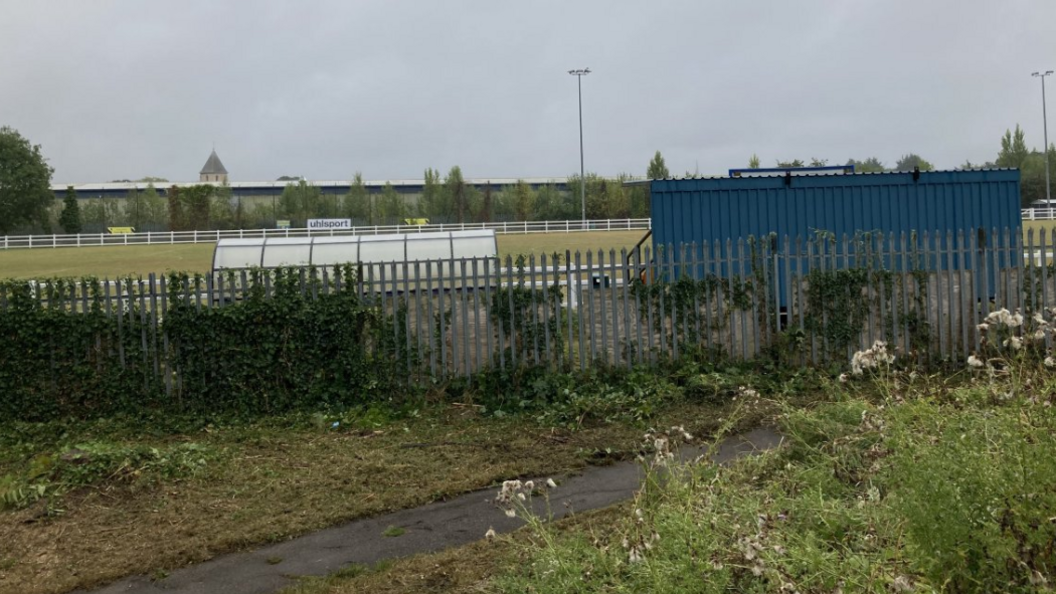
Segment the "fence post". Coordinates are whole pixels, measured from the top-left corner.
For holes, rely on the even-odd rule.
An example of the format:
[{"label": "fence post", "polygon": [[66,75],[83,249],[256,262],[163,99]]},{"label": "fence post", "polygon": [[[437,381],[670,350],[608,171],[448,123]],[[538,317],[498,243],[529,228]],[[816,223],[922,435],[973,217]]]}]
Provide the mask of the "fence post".
[{"label": "fence post", "polygon": [[28,236],[29,240],[29,248],[32,248],[33,246],[33,236],[31,235]]}]

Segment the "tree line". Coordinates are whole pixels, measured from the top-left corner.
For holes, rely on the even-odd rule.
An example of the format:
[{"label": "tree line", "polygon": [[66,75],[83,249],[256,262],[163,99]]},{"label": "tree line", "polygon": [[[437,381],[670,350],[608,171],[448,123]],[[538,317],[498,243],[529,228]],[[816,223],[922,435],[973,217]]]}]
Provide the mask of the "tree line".
[{"label": "tree line", "polygon": [[[460,223],[524,220],[577,220],[581,217],[580,188],[582,183],[578,175],[569,176],[565,189],[550,184],[534,187],[522,179],[511,185],[485,185],[482,189],[466,183],[459,167],[455,166],[443,177],[436,169],[426,168],[422,190],[415,194],[401,193],[389,182],[378,192],[370,192],[361,173],[355,173],[350,189],[342,195],[328,193],[302,179],[290,179],[278,197],[236,198],[228,185],[203,184],[187,187],[168,187],[163,197],[151,182],[144,190],[130,189],[124,198],[111,197],[79,201],[72,187],[68,189],[58,221],[64,232],[77,233],[88,227],[97,231],[113,226],[130,226],[140,230],[230,229],[272,226],[279,220],[289,220],[293,226],[303,226],[311,218],[350,218],[358,225],[382,225],[422,218],[435,222]],[[590,172],[586,177],[586,216],[590,219],[644,218],[649,216],[648,188],[642,184],[630,185],[630,174],[611,179]]]},{"label": "tree line", "polygon": [[[961,170],[1003,168],[1014,168],[1020,170],[1021,182],[1021,206],[1027,206],[1046,197],[1046,178],[1045,174],[1046,160],[1045,152],[1036,148],[1028,148],[1023,130],[1018,123],[1014,129],[1007,129],[1000,140],[1000,147],[994,160],[977,163],[967,161],[955,169]],[[876,156],[860,160],[851,158],[846,161],[845,165],[855,165],[855,172],[864,173],[911,171],[918,167],[920,171],[934,171],[934,165],[917,154],[911,153],[902,156],[890,169]],[[825,166],[829,164],[828,160],[813,158],[806,161],[798,159],[784,161],[778,160],[775,165],[780,168],[792,168],[812,166]],[[1050,169],[1050,178],[1056,183],[1056,143],[1052,143],[1048,148],[1048,161]],[[748,166],[753,169],[761,167],[759,157],[753,154],[750,158]]]},{"label": "tree line", "polygon": [[[71,187],[58,210],[50,186],[52,171],[40,149],[8,126],[0,130],[0,235],[16,229],[33,229],[50,234],[57,226],[66,232],[99,231],[111,226],[130,226],[142,230],[226,229],[271,226],[285,218],[298,225],[310,218],[349,218],[359,225],[390,224],[409,218],[424,218],[434,222],[482,222],[512,220],[575,220],[583,216],[580,195],[585,186],[585,216],[589,219],[645,218],[650,214],[648,185],[625,173],[610,179],[593,173],[569,176],[563,190],[552,183],[534,187],[523,180],[504,186],[486,184],[480,188],[466,183],[460,167],[454,165],[444,176],[438,169],[426,168],[421,191],[414,195],[402,193],[388,182],[379,192],[370,192],[361,173],[356,172],[349,190],[343,195],[326,194],[301,178],[283,176],[287,183],[281,195],[270,199],[236,197],[226,184],[166,188],[164,198],[155,185],[168,183],[161,178],[142,178],[149,183],[144,190],[131,189],[125,197],[78,200]],[[1004,167],[1020,169],[1023,206],[1045,198],[1045,152],[1027,146],[1022,128],[1017,124],[1014,130],[1006,130],[994,160],[976,164],[965,162],[959,169]],[[888,167],[877,157],[846,160],[859,172],[934,170],[932,163],[911,152]],[[659,150],[646,167],[646,178],[661,179],[672,177]],[[776,160],[777,167],[827,166],[826,158]],[[1056,145],[1048,146],[1051,178],[1056,179]],[[760,157],[751,155],[749,167],[761,167]],[[686,172],[687,177],[697,176],[700,172]]]}]

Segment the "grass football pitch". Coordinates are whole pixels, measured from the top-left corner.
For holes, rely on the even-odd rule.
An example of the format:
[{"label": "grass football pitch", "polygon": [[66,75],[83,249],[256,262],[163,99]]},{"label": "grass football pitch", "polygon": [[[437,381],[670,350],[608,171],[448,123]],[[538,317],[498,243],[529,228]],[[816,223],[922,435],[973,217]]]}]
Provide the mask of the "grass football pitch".
[{"label": "grass football pitch", "polygon": [[[0,251],[0,278],[41,278],[96,276],[101,278],[175,271],[205,272],[211,269],[214,243],[199,244],[151,245],[17,249]],[[584,232],[506,235],[498,235],[499,256],[526,254],[535,255],[593,250],[630,249],[646,234],[644,230],[627,231]]]}]

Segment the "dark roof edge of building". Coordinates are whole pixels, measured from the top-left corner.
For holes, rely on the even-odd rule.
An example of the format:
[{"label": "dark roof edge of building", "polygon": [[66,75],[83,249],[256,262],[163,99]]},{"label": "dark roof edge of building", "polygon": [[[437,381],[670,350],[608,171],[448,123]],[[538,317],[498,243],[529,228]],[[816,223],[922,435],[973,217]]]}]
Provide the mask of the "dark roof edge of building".
[{"label": "dark roof edge of building", "polygon": [[[731,177],[726,175],[721,175],[686,177],[673,177],[651,180],[644,180],[645,184],[651,181],[676,181],[750,179],[773,178],[781,178],[785,176],[776,172],[771,175],[767,175]],[[868,172],[840,173],[811,173],[805,172],[795,175],[795,177],[839,177],[862,176],[906,175],[913,174],[915,170],[902,170],[898,171]],[[949,169],[920,171],[920,175],[937,174],[992,172],[1002,172],[1019,171],[1019,168],[973,168],[971,169]],[[795,167],[783,171],[796,172]]]}]

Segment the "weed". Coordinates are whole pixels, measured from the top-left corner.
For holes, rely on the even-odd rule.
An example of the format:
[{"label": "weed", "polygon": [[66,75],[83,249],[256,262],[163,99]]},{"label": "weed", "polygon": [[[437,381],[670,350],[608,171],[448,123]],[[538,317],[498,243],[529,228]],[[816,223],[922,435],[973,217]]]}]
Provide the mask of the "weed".
[{"label": "weed", "polygon": [[404,528],[396,526],[390,526],[383,531],[382,535],[386,537],[396,537],[401,536],[407,532]]},{"label": "weed", "polygon": [[1050,401],[1020,387],[1053,385],[1053,380],[1035,369],[977,378],[964,387],[935,386],[891,369],[885,353],[875,350],[857,361],[867,379],[833,386],[835,400],[808,408],[784,407],[780,422],[788,440],[782,449],[720,468],[704,460],[684,465],[671,463],[670,449],[679,428],[647,436],[653,443],[642,488],[621,519],[607,526],[591,526],[586,533],[558,534],[549,525],[528,523],[532,533],[525,563],[508,566],[494,583],[500,591],[565,592],[810,592],[975,591],[1043,592],[1056,576],[1056,493],[1049,487],[1056,483],[1056,411]]},{"label": "weed", "polygon": [[36,455],[21,476],[6,475],[0,479],[0,507],[18,510],[44,498],[54,499],[76,488],[124,484],[133,487],[149,486],[160,482],[192,477],[202,473],[216,453],[195,443],[181,444],[165,448],[145,446],[128,446],[102,442],[81,444],[57,453]]}]

